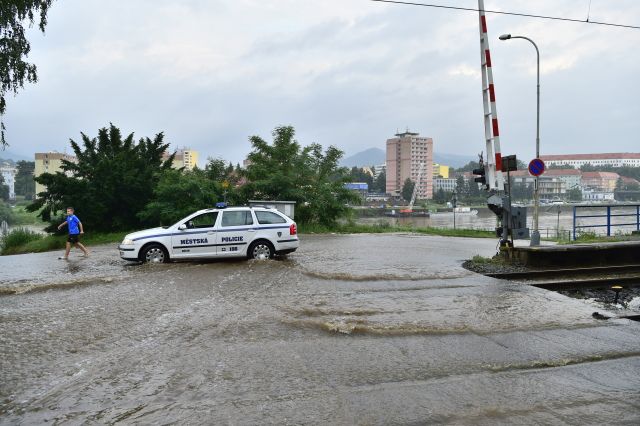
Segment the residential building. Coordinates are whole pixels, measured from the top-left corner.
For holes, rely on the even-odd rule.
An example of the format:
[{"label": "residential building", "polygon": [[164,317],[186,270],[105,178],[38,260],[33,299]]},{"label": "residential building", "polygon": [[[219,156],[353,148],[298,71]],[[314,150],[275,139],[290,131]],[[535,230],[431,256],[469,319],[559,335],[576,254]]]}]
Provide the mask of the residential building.
[{"label": "residential building", "polygon": [[458,179],[448,178],[434,178],[434,193],[441,189],[446,192],[454,192],[457,187],[456,183]]},{"label": "residential building", "polygon": [[386,164],[380,164],[382,165],[377,165],[373,167],[374,177],[376,177],[381,173],[386,173]]},{"label": "residential building", "polygon": [[570,168],[568,169],[548,169],[544,172],[543,176],[550,177],[554,177],[564,182],[565,188],[567,191],[571,189],[581,187],[581,182],[582,172],[577,169]]},{"label": "residential building", "polygon": [[448,179],[450,176],[450,167],[445,165],[439,165],[441,164],[434,163],[433,167],[434,169],[433,174],[434,172],[434,179],[439,177],[442,178]]},{"label": "residential building", "polygon": [[564,165],[575,168],[579,168],[587,163],[593,166],[602,166],[621,167],[625,166],[634,167],[640,167],[640,153],[601,153],[597,154],[576,154],[554,155],[544,155],[540,157],[547,166],[552,165]]},{"label": "residential building", "polygon": [[[199,152],[188,148],[184,148],[182,149],[178,149],[175,153],[174,159],[172,164],[172,168],[177,169],[184,167],[187,170],[193,170],[193,168],[198,166]],[[171,153],[166,152],[162,155],[164,160],[168,159]]]},{"label": "residential building", "polygon": [[386,143],[386,188],[388,193],[394,196],[400,196],[404,184],[407,178],[416,183],[420,173],[422,177],[417,192],[417,199],[431,199],[433,195],[433,138],[421,137],[418,133],[407,131],[403,133],[397,133],[394,138],[388,139]]},{"label": "residential building", "polygon": [[375,175],[374,171],[372,167],[365,166],[360,168],[364,171],[364,173],[368,174],[373,177],[375,176]]},{"label": "residential building", "polygon": [[0,164],[0,174],[3,178],[3,183],[1,184],[8,186],[9,190],[9,199],[14,200],[16,195],[15,192],[15,177],[17,173],[17,169],[9,163]]},{"label": "residential building", "polygon": [[[62,170],[62,160],[73,162],[77,161],[76,157],[65,153],[51,152],[47,152],[45,153],[35,153],[35,162],[34,177],[38,177],[44,173],[50,173],[52,174]],[[45,186],[37,182],[35,183],[35,193],[38,194],[46,190]]]},{"label": "residential building", "polygon": [[616,183],[619,177],[618,173],[610,172],[583,172],[582,175],[581,183],[583,187],[592,189],[593,190],[601,192],[609,192],[613,193],[615,191]]},{"label": "residential building", "polygon": [[[538,178],[539,190],[539,195],[541,199],[550,199],[565,198],[568,187],[566,185],[566,181],[557,176],[548,175],[546,172]],[[519,170],[510,172],[510,176],[514,184],[534,185],[535,177],[529,174],[528,170]],[[505,175],[505,181],[506,179],[506,173]]]}]

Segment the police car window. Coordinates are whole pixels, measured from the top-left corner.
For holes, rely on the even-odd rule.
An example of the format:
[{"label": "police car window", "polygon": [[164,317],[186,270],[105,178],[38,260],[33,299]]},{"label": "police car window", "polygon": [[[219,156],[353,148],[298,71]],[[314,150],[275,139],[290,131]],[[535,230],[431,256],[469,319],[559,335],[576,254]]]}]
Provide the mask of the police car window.
[{"label": "police car window", "polygon": [[193,218],[188,221],[188,228],[212,228],[215,224],[218,213],[216,212],[211,212],[209,213],[205,213],[197,216]]},{"label": "police car window", "polygon": [[271,224],[286,223],[286,219],[275,213],[266,211],[255,211],[258,223],[263,224]]},{"label": "police car window", "polygon": [[253,224],[253,219],[250,211],[224,211],[222,219],[222,226],[236,226],[249,225]]}]

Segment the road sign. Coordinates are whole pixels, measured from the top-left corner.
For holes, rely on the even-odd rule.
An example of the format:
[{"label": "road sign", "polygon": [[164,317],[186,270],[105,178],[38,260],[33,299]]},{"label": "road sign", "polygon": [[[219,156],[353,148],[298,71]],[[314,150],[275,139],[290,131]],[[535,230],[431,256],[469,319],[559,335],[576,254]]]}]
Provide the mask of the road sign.
[{"label": "road sign", "polygon": [[544,162],[540,159],[536,158],[532,160],[531,161],[528,166],[529,173],[534,176],[539,176],[543,174],[545,170],[545,166]]}]

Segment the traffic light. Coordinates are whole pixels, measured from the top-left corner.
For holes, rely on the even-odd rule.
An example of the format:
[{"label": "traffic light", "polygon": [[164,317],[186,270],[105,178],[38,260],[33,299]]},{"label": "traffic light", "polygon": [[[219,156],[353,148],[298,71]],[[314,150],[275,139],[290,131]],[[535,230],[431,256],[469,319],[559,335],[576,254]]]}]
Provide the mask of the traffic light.
[{"label": "traffic light", "polygon": [[474,182],[479,183],[480,183],[484,186],[486,186],[487,182],[486,181],[486,175],[485,177],[486,172],[483,166],[479,168],[475,169],[472,170],[473,175],[477,175],[478,176],[474,178]]}]

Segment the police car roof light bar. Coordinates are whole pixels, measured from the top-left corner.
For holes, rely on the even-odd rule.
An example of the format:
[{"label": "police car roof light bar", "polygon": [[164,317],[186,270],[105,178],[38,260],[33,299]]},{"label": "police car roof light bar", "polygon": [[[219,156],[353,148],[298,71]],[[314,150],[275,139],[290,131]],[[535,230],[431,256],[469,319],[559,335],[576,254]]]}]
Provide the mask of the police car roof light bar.
[{"label": "police car roof light bar", "polygon": [[227,203],[223,202],[217,202],[215,205],[215,207],[219,209],[223,209],[227,207],[228,206]]}]

